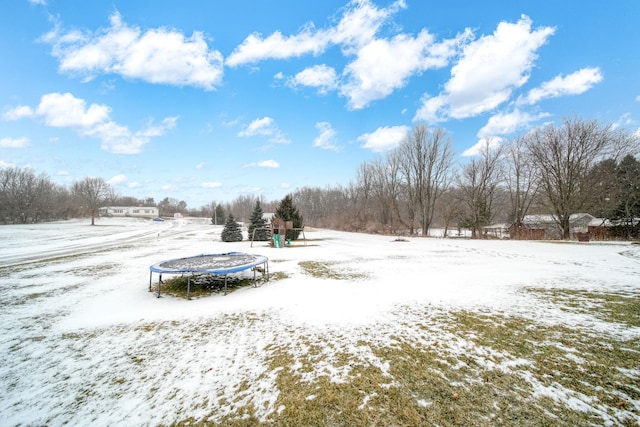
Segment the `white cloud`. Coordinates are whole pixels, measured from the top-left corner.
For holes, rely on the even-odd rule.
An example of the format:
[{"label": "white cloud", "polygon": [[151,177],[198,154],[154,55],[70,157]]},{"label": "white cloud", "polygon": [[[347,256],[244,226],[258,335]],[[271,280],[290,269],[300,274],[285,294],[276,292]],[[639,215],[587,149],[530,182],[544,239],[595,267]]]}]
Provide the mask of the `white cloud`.
[{"label": "white cloud", "polygon": [[450,80],[445,84],[444,92],[434,97],[424,96],[423,103],[413,120],[435,122],[452,118],[461,118],[472,117],[494,109],[509,99],[515,89],[527,82],[531,70],[537,58],[537,51],[556,30],[551,27],[542,27],[533,31],[531,18],[523,15],[517,23],[500,22],[493,34],[484,36],[466,45],[457,64],[452,67]]},{"label": "white cloud", "polygon": [[247,164],[243,167],[250,168],[254,167],[269,168],[278,168],[281,166],[280,165],[277,161],[273,160],[265,160],[261,161]]},{"label": "white cloud", "polygon": [[43,116],[46,125],[54,127],[72,127],[89,128],[100,124],[108,120],[111,109],[104,105],[92,104],[87,107],[85,100],[78,98],[68,92],[63,94],[57,93],[44,94],[36,110],[37,115]]},{"label": "white cloud", "polygon": [[[42,117],[47,126],[73,129],[83,136],[94,137],[102,141],[101,148],[108,152],[122,154],[137,154],[141,152],[142,146],[149,142],[151,138],[161,136],[174,127],[178,117],[171,117],[163,119],[159,125],[154,125],[151,121],[146,128],[133,132],[126,127],[118,124],[111,120],[109,116],[112,109],[106,105],[92,104],[88,106],[85,100],[76,97],[70,93],[50,93],[42,96],[39,104],[35,110],[34,116]],[[26,111],[25,107],[19,107],[22,111]]]},{"label": "white cloud", "polygon": [[83,133],[86,135],[98,138],[102,141],[101,148],[109,152],[119,154],[137,154],[141,152],[143,146],[149,142],[151,137],[163,136],[167,131],[175,127],[176,118],[165,118],[160,125],[155,126],[151,125],[147,128],[136,132],[131,132],[127,127],[119,125],[112,121],[102,123],[94,127],[86,129]]},{"label": "white cloud", "polygon": [[22,137],[18,138],[0,138],[0,148],[22,148],[26,147],[30,145],[30,140],[26,137]]},{"label": "white cloud", "polygon": [[425,93],[421,100],[422,104],[417,111],[413,121],[424,121],[428,123],[435,123],[446,120],[446,118],[441,112],[447,107],[448,99],[446,95],[444,94],[432,97]]},{"label": "white cloud", "polygon": [[314,33],[312,28],[309,25],[298,34],[293,36],[283,36],[281,32],[276,31],[266,38],[262,38],[261,34],[255,33],[248,36],[226,59],[225,64],[231,67],[258,62],[267,59],[283,59],[301,56],[309,53],[318,54],[325,50],[329,41],[318,36]]},{"label": "white cloud", "polygon": [[52,55],[60,60],[59,67],[60,71],[79,75],[90,81],[96,74],[118,74],[125,78],[138,79],[151,83],[181,86],[196,86],[210,91],[221,82],[223,73],[223,61],[222,54],[209,48],[202,33],[194,32],[189,38],[177,31],[164,28],[151,29],[144,31],[136,27],[131,27],[122,22],[122,17],[116,12],[110,17],[111,27],[93,32],[81,33],[77,31],[61,32],[58,27],[43,37],[43,41],[53,44]]},{"label": "white cloud", "polygon": [[202,162],[198,163],[195,167],[196,169],[200,169],[204,168],[205,164],[204,162]]},{"label": "white cloud", "polygon": [[133,181],[127,184],[127,188],[133,189],[134,188],[138,188],[142,187],[142,185],[141,183],[136,181]]},{"label": "white cloud", "polygon": [[253,120],[246,128],[238,133],[238,137],[247,137],[259,135],[265,136],[266,135],[271,135],[274,131],[275,127],[273,118],[269,117],[265,117]]},{"label": "white cloud", "polygon": [[490,138],[501,135],[508,135],[520,129],[523,129],[529,127],[531,123],[550,115],[546,113],[541,113],[534,115],[516,109],[508,113],[499,113],[490,117],[486,125],[478,131],[477,136],[482,139]]},{"label": "white cloud", "polygon": [[336,131],[334,130],[329,122],[319,122],[315,125],[320,133],[318,137],[313,140],[313,146],[318,148],[336,151],[338,151],[338,147],[336,145]]},{"label": "white cloud", "polygon": [[107,181],[108,184],[113,186],[121,184],[127,181],[127,176],[123,174],[119,174],[119,175],[114,176]]},{"label": "white cloud", "polygon": [[218,188],[222,187],[223,184],[219,182],[211,181],[213,182],[202,182],[200,185],[200,187],[207,188],[211,189]]},{"label": "white cloud", "polygon": [[623,114],[610,126],[614,129],[617,129],[621,127],[628,127],[632,126],[635,122],[632,117],[631,113],[628,112]]},{"label": "white cloud", "polygon": [[496,148],[502,143],[503,139],[498,137],[488,139],[482,138],[474,145],[463,152],[460,156],[467,157],[472,157],[480,154],[481,150],[486,149],[488,144],[489,150]]},{"label": "white cloud", "polygon": [[246,128],[238,133],[238,137],[265,136],[269,137],[269,142],[285,144],[290,142],[277,126],[273,118],[269,117],[263,117],[252,121]]},{"label": "white cloud", "polygon": [[280,165],[277,161],[273,160],[265,160],[258,162],[257,166],[259,167],[266,168],[278,168],[281,166]]},{"label": "white cloud", "polygon": [[340,92],[349,99],[348,106],[354,109],[361,109],[373,101],[387,97],[397,89],[406,85],[409,78],[414,75],[429,69],[443,67],[447,65],[451,57],[458,53],[461,44],[471,36],[469,29],[455,38],[436,44],[434,38],[427,30],[422,30],[416,38],[402,33],[391,39],[377,39],[373,40],[358,50],[356,59],[348,64],[344,72],[348,81],[342,86]]},{"label": "white cloud", "polygon": [[398,146],[406,137],[410,130],[410,127],[406,126],[390,126],[388,127],[381,127],[370,133],[366,133],[358,137],[357,140],[363,143],[362,148],[368,149],[374,152],[382,152],[390,150]]},{"label": "white cloud", "polygon": [[13,121],[18,120],[24,118],[28,118],[33,117],[35,113],[30,107],[26,106],[19,106],[12,109],[10,109],[3,114],[3,119],[9,121]]},{"label": "white cloud", "polygon": [[[325,65],[317,65],[304,70],[286,82],[289,87],[307,86],[316,87],[322,95],[330,90],[339,89],[340,94],[348,99],[348,108],[361,109],[373,101],[386,97],[397,89],[406,85],[409,78],[426,70],[446,66],[450,60],[472,36],[472,32],[467,30],[453,38],[439,42],[426,30],[419,31],[419,35],[399,34],[389,39],[376,37],[383,25],[387,24],[394,14],[407,7],[404,0],[398,0],[386,8],[379,8],[369,0],[354,0],[347,5],[339,21],[332,27],[317,29],[313,23],[308,23],[296,34],[286,36],[277,31],[266,37],[256,33],[249,35],[232,53],[225,61],[231,67],[271,59],[285,59],[310,54],[319,55],[332,46],[339,46],[344,57],[355,56],[342,72],[343,82],[335,70]],[[273,77],[281,81],[284,77],[281,72]]]},{"label": "white cloud", "polygon": [[324,94],[331,90],[335,89],[337,86],[337,75],[334,69],[325,65],[317,65],[308,68],[298,73],[288,81],[288,85],[292,87],[305,86],[317,88],[319,93]]},{"label": "white cloud", "polygon": [[343,51],[351,52],[372,39],[380,27],[389,17],[400,9],[406,7],[404,0],[397,1],[388,8],[379,9],[368,0],[354,0],[348,4],[342,17],[335,26],[324,29],[317,30],[312,22],[308,23],[295,35],[285,36],[279,30],[264,38],[260,33],[254,33],[248,36],[226,59],[226,65],[233,67],[269,59],[285,59],[309,54],[318,55],[333,45],[343,45]]},{"label": "white cloud", "polygon": [[544,99],[550,98],[554,98],[566,95],[576,95],[584,93],[596,84],[603,80],[603,76],[599,68],[584,68],[566,76],[560,75],[549,81],[543,83],[540,87],[532,89],[523,101],[528,104],[534,104]]}]

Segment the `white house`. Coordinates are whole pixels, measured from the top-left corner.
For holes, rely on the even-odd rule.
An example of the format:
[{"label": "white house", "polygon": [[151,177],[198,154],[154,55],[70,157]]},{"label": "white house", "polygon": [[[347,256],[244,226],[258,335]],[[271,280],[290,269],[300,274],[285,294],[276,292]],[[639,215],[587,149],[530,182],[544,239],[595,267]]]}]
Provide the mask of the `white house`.
[{"label": "white house", "polygon": [[134,206],[124,207],[111,206],[107,207],[101,207],[99,210],[99,216],[110,216],[133,217],[147,217],[151,218],[159,216],[159,211],[157,207],[132,207]]}]

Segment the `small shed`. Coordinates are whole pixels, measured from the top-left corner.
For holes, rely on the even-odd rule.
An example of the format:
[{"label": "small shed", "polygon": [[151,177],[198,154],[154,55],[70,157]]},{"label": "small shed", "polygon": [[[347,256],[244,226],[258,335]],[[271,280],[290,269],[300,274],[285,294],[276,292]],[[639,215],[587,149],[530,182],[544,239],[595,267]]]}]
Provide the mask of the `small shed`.
[{"label": "small shed", "polygon": [[541,228],[534,228],[524,223],[513,223],[509,228],[509,235],[511,239],[518,240],[541,240],[545,238],[545,229]]}]

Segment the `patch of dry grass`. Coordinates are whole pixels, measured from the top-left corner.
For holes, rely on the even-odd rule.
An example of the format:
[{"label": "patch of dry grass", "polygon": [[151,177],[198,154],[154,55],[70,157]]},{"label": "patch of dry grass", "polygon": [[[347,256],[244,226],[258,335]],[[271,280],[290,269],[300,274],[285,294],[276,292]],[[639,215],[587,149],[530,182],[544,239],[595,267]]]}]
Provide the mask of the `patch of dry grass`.
[{"label": "patch of dry grass", "polygon": [[540,297],[551,301],[565,311],[591,315],[603,320],[622,323],[632,327],[640,327],[640,296],[619,292],[598,292],[581,290],[565,289],[531,288],[527,288],[528,291]]},{"label": "patch of dry grass", "polygon": [[315,278],[339,280],[361,280],[367,278],[366,274],[359,272],[351,271],[347,271],[343,268],[334,268],[340,263],[336,262],[330,262],[326,261],[322,262],[318,261],[302,261],[298,263],[305,273]]},{"label": "patch of dry grass", "polygon": [[563,326],[544,326],[523,318],[466,311],[444,312],[434,317],[428,308],[421,313],[409,313],[403,325],[408,328],[381,341],[365,334],[356,345],[339,346],[331,336],[299,336],[293,343],[267,345],[268,372],[275,374],[278,393],[275,409],[261,421],[256,408],[246,407],[239,412],[217,420],[213,412],[206,420],[187,420],[204,425],[244,426],[251,425],[290,426],[412,425],[467,426],[501,425],[540,426],[612,425],[637,426],[640,421],[640,371],[637,365],[640,354],[640,340],[624,341]]}]

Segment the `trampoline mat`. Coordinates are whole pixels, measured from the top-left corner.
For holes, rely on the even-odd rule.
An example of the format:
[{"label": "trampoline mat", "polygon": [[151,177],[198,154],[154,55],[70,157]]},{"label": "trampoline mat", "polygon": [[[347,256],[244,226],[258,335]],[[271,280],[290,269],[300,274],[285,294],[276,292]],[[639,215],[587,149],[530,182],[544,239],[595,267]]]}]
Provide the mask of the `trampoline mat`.
[{"label": "trampoline mat", "polygon": [[150,271],[158,273],[181,273],[196,272],[200,273],[224,275],[239,272],[268,262],[268,258],[261,255],[250,254],[238,252],[232,252],[221,254],[205,254],[189,257],[168,260],[160,262],[151,266]]}]

